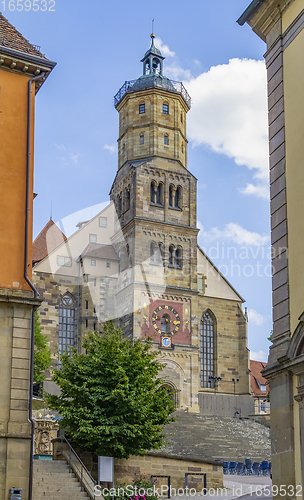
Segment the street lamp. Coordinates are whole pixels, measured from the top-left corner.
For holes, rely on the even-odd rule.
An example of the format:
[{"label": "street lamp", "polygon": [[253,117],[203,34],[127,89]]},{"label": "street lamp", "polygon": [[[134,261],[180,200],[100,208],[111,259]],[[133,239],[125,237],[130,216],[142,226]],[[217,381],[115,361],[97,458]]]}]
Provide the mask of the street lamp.
[{"label": "street lamp", "polygon": [[238,381],[239,383],[239,378],[236,379],[232,378],[232,382],[234,383],[234,396],[235,394],[235,385]]},{"label": "street lamp", "polygon": [[216,383],[222,380],[222,378],[220,377],[213,376],[209,376],[209,382],[214,381],[214,390],[215,388],[214,392],[216,392]]}]

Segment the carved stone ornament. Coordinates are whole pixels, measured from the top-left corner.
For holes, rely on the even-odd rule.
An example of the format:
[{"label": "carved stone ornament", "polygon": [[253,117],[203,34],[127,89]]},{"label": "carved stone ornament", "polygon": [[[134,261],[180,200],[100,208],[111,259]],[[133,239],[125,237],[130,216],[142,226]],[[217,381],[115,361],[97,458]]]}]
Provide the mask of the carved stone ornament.
[{"label": "carved stone ornament", "polygon": [[35,424],[34,447],[34,454],[52,454],[51,443],[51,432],[53,428],[54,424],[51,420],[42,419],[40,420],[35,420]]}]

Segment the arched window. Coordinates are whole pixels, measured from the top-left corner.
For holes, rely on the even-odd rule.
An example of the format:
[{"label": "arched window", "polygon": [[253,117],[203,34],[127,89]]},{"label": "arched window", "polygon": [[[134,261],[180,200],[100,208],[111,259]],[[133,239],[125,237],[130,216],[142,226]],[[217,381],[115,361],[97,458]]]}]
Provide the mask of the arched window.
[{"label": "arched window", "polygon": [[130,206],[130,201],[131,197],[130,192],[130,187],[129,185],[126,189],[125,196],[125,207],[126,211],[129,210]]},{"label": "arched window", "polygon": [[175,193],[175,208],[182,208],[182,188],[179,186],[178,186]]},{"label": "arched window", "polygon": [[173,245],[170,245],[169,248],[169,266],[173,267],[174,265],[175,250]]},{"label": "arched window", "polygon": [[201,321],[201,329],[200,333],[201,341],[200,349],[201,367],[201,387],[206,388],[214,388],[214,381],[208,377],[214,377],[215,373],[214,362],[214,348],[215,326],[215,321],[209,311],[206,311],[203,315]]},{"label": "arched window", "polygon": [[182,268],[183,266],[183,250],[181,246],[178,246],[176,250],[175,257],[175,266],[178,268]]},{"label": "arched window", "polygon": [[156,184],[153,180],[151,183],[151,192],[150,199],[151,203],[156,203]]},{"label": "arched window", "polygon": [[143,145],[144,143],[144,134],[142,134],[144,133],[140,134],[140,145]]},{"label": "arched window", "polygon": [[163,205],[163,184],[161,183],[159,183],[157,188],[156,195],[156,203]]},{"label": "arched window", "polygon": [[[73,296],[68,292],[60,298],[59,309],[59,355],[69,351],[75,346],[76,342],[75,300]],[[59,367],[62,365],[59,359]]]},{"label": "arched window", "polygon": [[163,243],[159,243],[158,247],[159,257],[159,263],[164,265],[165,259],[165,245]]},{"label": "arched window", "polygon": [[120,217],[122,213],[122,196],[121,194],[117,196],[117,216]]},{"label": "arched window", "polygon": [[151,263],[155,263],[155,259],[156,255],[155,257],[156,249],[156,244],[155,242],[151,242],[150,247],[150,261]]},{"label": "arched window", "polygon": [[168,314],[164,314],[161,319],[161,332],[164,333],[169,334],[171,331],[171,319],[169,315]]},{"label": "arched window", "polygon": [[171,184],[169,187],[169,207],[173,207],[173,187]]}]

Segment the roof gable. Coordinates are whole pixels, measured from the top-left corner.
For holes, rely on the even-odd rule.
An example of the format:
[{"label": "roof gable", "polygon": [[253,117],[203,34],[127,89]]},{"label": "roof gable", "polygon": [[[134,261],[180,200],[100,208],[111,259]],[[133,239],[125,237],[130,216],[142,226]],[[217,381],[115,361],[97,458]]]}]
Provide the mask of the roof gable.
[{"label": "roof gable", "polygon": [[200,247],[197,244],[197,270],[198,274],[203,274],[206,278],[206,285],[205,294],[206,296],[222,298],[230,300],[234,300],[238,301],[245,302],[241,295],[237,292],[227,279],[226,279]]},{"label": "roof gable", "polygon": [[50,220],[42,230],[36,238],[33,243],[32,262],[34,264],[44,259],[47,255],[58,247],[62,243],[67,240],[66,236],[64,234],[52,220],[51,218]]}]

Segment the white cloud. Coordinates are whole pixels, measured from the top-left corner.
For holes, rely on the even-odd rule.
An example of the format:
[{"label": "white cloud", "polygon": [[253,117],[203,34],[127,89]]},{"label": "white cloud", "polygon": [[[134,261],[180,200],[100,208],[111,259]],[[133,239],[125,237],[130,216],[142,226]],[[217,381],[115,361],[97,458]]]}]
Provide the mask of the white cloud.
[{"label": "white cloud", "polygon": [[154,41],[154,43],[155,47],[159,49],[164,57],[173,57],[175,56],[175,52],[171,51],[167,45],[163,44],[163,43],[161,39],[162,38],[156,37]]},{"label": "white cloud", "polygon": [[270,192],[268,184],[264,183],[266,184],[261,183],[256,185],[250,183],[244,188],[239,188],[239,191],[243,194],[252,195],[252,194],[257,196],[258,197],[263,198],[269,200],[270,196]]},{"label": "white cloud", "polygon": [[242,189],[244,194],[254,194],[265,197],[265,190],[268,180],[268,151],[266,73],[264,62],[260,61],[243,59],[231,59],[228,64],[211,67],[209,71],[194,78],[190,78],[184,83],[195,104],[189,114],[188,125],[188,135],[194,146],[203,145],[210,147],[214,151],[234,159],[237,165],[244,165],[254,171],[254,176],[258,182],[257,187],[252,184]]},{"label": "white cloud", "polygon": [[198,226],[201,230],[199,234],[201,241],[202,239],[205,245],[213,241],[220,240],[228,240],[240,245],[244,245],[261,246],[268,242],[270,236],[265,234],[262,235],[256,232],[252,232],[247,230],[238,224],[231,222],[227,224],[222,230],[216,227],[209,230],[210,231],[205,231],[203,226],[198,221]]},{"label": "white cloud", "polygon": [[187,80],[191,79],[191,74],[190,70],[184,69],[180,67],[177,63],[172,63],[174,64],[168,65],[166,66],[166,70],[165,72],[166,76],[173,80],[179,80],[177,81],[183,80]]},{"label": "white cloud", "polygon": [[57,149],[65,151],[66,149],[65,145],[61,144],[62,145],[55,144],[55,146]]},{"label": "white cloud", "polygon": [[78,154],[71,155],[71,159],[73,163],[77,165],[78,164],[78,160],[80,156],[80,153],[76,153]]},{"label": "white cloud", "polygon": [[264,351],[260,350],[256,352],[252,351],[250,351],[250,359],[258,361],[267,362],[267,355]]},{"label": "white cloud", "polygon": [[253,309],[249,309],[248,313],[248,317],[249,321],[256,325],[261,326],[264,321],[264,317],[255,310]]},{"label": "white cloud", "polygon": [[104,147],[104,149],[110,151],[110,153],[114,153],[118,150],[117,149],[115,145],[109,145],[105,144]]}]

